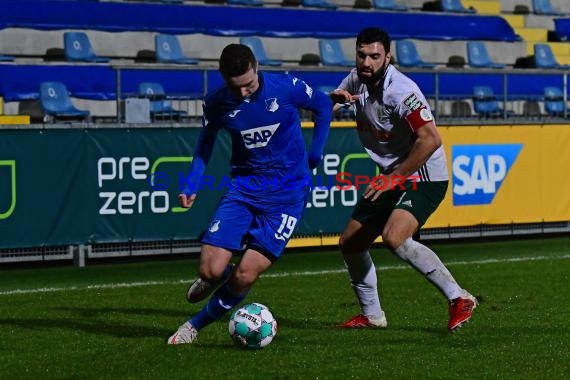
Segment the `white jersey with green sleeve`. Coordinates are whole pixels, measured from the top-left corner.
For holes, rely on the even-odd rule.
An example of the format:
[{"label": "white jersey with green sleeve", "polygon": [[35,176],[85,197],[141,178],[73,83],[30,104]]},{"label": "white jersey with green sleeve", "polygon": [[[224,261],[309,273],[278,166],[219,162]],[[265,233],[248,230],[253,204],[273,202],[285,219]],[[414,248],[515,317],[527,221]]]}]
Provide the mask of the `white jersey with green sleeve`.
[{"label": "white jersey with green sleeve", "polygon": [[[396,69],[393,65],[389,65],[387,69],[383,84],[379,89],[377,94],[369,94],[366,86],[359,79],[355,68],[341,83],[339,88],[347,91],[353,95],[361,95],[353,105],[356,115],[357,130],[361,143],[371,158],[377,163],[384,174],[389,174],[403,161],[407,158],[416,139],[415,130],[429,122],[434,120],[428,103],[415,82]],[[420,177],[420,181],[442,181],[449,180],[445,153],[443,147],[439,147],[419,170],[411,175]]]}]

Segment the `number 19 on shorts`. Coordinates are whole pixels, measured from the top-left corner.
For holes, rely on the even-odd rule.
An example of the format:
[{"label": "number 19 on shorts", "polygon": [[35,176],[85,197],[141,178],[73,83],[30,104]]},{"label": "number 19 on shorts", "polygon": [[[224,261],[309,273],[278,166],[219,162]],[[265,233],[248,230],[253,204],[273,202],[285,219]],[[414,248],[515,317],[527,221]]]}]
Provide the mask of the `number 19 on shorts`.
[{"label": "number 19 on shorts", "polygon": [[282,221],[280,226],[277,231],[274,235],[276,239],[280,240],[285,241],[290,238],[298,221],[295,217],[285,214],[281,214]]}]

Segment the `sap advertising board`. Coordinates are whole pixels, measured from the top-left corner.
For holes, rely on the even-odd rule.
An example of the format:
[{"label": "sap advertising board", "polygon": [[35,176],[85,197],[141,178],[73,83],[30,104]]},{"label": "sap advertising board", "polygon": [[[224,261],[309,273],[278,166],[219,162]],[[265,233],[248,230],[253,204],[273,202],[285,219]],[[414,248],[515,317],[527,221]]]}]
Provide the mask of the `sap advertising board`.
[{"label": "sap advertising board", "polygon": [[523,146],[522,144],[486,144],[482,145],[452,145],[452,179],[453,205],[457,206],[472,205],[487,205],[491,203],[516,160]]}]

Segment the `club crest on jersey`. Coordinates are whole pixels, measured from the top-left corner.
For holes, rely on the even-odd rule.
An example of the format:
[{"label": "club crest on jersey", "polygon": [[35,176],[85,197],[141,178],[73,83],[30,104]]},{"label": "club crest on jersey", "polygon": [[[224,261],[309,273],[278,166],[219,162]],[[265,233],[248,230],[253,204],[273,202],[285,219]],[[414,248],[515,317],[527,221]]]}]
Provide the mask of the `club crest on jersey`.
[{"label": "club crest on jersey", "polygon": [[263,126],[242,131],[241,132],[242,137],[246,148],[251,149],[268,146],[267,145],[277,129],[281,123],[277,123],[271,125]]},{"label": "club crest on jersey", "polygon": [[219,220],[214,220],[211,224],[209,228],[209,232],[214,233],[218,231],[219,230],[219,226],[221,221]]},{"label": "club crest on jersey", "polygon": [[274,112],[278,110],[279,108],[279,106],[277,102],[277,98],[270,98],[265,100],[266,108],[267,111]]},{"label": "club crest on jersey", "polygon": [[422,107],[423,103],[418,98],[415,93],[411,93],[403,102],[403,103],[406,107],[412,111],[414,111]]}]

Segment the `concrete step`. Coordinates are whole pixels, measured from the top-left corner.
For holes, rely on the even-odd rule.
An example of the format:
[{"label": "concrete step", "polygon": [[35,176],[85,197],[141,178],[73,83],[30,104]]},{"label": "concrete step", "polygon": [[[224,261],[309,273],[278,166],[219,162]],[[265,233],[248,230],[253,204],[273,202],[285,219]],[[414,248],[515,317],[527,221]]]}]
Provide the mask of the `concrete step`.
[{"label": "concrete step", "polygon": [[547,42],[547,38],[548,30],[541,28],[515,28],[515,32],[522,37],[524,41],[529,42]]},{"label": "concrete step", "polygon": [[486,14],[499,15],[501,11],[501,5],[499,1],[495,0],[462,0],[462,4],[467,8],[472,7],[476,9],[478,14]]},{"label": "concrete step", "polygon": [[525,26],[525,17],[522,15],[518,15],[504,14],[502,15],[501,15],[514,29],[519,28],[524,28]]}]

